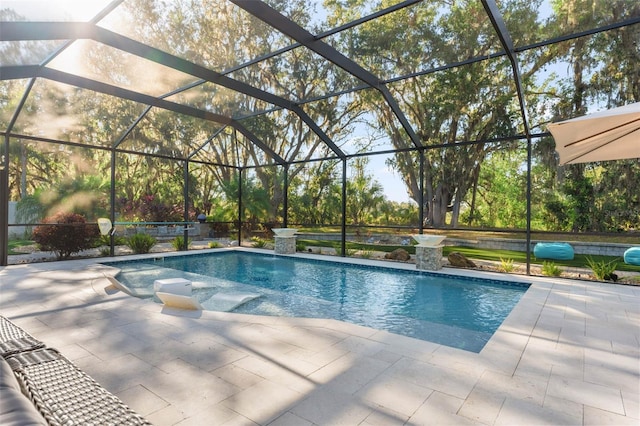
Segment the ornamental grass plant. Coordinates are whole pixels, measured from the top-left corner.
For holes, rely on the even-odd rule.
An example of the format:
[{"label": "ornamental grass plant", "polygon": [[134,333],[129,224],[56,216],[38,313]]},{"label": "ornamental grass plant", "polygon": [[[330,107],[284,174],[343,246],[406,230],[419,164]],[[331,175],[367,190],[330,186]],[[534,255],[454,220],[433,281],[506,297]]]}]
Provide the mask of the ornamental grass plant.
[{"label": "ornamental grass plant", "polygon": [[136,254],[142,254],[149,253],[152,247],[156,244],[157,240],[153,237],[147,234],[143,233],[137,233],[128,238],[127,242],[127,246]]}]

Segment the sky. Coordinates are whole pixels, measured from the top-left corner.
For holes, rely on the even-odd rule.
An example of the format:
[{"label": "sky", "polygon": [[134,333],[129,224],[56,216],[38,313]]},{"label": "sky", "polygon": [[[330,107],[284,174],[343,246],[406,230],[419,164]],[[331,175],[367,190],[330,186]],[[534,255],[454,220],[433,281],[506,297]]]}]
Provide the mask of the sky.
[{"label": "sky", "polygon": [[408,197],[407,189],[397,172],[394,171],[385,164],[386,156],[377,155],[369,157],[370,159],[369,168],[376,180],[384,186],[384,192],[387,199],[391,201],[402,202],[408,202],[413,201]]}]

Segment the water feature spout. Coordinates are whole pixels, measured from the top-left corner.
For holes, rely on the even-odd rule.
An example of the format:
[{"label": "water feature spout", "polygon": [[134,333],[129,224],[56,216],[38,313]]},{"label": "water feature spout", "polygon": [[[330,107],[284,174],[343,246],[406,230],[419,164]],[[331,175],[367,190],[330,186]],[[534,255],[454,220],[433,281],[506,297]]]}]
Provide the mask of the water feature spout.
[{"label": "water feature spout", "polygon": [[424,234],[416,234],[411,236],[418,242],[418,246],[425,247],[432,247],[440,245],[445,238],[446,240],[446,235]]}]

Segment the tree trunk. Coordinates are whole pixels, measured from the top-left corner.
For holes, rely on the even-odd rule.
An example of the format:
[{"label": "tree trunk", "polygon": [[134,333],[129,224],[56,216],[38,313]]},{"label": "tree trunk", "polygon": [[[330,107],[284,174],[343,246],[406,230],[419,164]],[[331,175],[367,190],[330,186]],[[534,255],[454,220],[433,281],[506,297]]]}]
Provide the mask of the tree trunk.
[{"label": "tree trunk", "polygon": [[480,171],[480,167],[479,165],[474,168],[472,188],[472,197],[471,201],[469,218],[468,222],[468,226],[471,226],[473,222],[475,214],[476,202],[477,193],[477,189]]},{"label": "tree trunk", "polygon": [[461,196],[460,198],[457,194],[454,198],[454,200],[452,208],[452,214],[451,219],[450,226],[454,228],[458,226],[459,217],[461,206],[462,200]]},{"label": "tree trunk", "polygon": [[431,210],[432,226],[437,227],[444,227],[446,224],[446,215],[448,210],[448,206],[450,198],[450,194],[448,188],[448,186],[441,183],[438,186],[435,191],[435,196],[430,202],[431,206]]}]

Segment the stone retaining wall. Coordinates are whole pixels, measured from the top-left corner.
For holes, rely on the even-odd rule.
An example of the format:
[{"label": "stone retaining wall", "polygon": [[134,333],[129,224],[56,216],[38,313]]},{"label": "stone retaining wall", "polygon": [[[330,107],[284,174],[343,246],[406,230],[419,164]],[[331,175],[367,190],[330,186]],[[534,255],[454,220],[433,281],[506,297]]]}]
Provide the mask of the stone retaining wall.
[{"label": "stone retaining wall", "polygon": [[[488,249],[495,249],[519,251],[524,252],[526,249],[526,241],[514,239],[478,239],[474,240],[470,239],[448,238],[444,241],[444,245],[453,246],[458,246]],[[557,242],[567,242],[572,246],[576,254],[616,256],[622,257],[624,253],[631,245],[626,244],[591,242],[559,241]],[[531,240],[531,252],[537,242],[543,242],[545,241]]]},{"label": "stone retaining wall", "polygon": [[[476,239],[452,238],[448,238],[444,240],[443,244],[447,246],[457,246],[486,249],[495,249],[526,252],[526,241],[517,239],[484,238]],[[562,241],[557,242],[568,242],[573,247],[575,254],[616,256],[622,257],[625,251],[632,246],[628,244],[585,242]],[[353,241],[357,241],[366,243],[369,238],[372,243],[394,244],[401,245],[409,239],[411,245],[415,243],[409,235],[374,235],[365,237],[348,234],[347,239]],[[338,233],[326,233],[322,234],[308,233],[299,233],[298,237],[302,239],[308,238],[309,239],[339,241],[342,236]],[[543,242],[540,240],[531,240],[531,252],[533,252],[533,248],[537,242]]]}]

